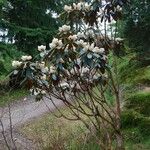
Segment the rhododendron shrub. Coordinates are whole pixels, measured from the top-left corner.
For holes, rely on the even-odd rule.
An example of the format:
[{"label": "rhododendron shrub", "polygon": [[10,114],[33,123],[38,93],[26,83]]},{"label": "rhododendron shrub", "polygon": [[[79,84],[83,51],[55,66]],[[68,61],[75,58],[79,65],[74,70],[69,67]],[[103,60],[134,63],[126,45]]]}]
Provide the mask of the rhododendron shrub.
[{"label": "rhododendron shrub", "polygon": [[[37,100],[40,100],[45,97],[51,100],[60,113],[60,115],[70,120],[81,120],[91,132],[95,131],[94,135],[102,149],[112,149],[112,143],[116,140],[116,148],[119,150],[124,149],[122,136],[120,128],[120,106],[119,87],[114,77],[115,74],[111,68],[108,56],[110,52],[114,54],[118,54],[117,51],[120,51],[122,47],[122,39],[116,36],[115,28],[111,28],[113,32],[110,33],[109,23],[111,22],[115,23],[122,17],[122,8],[123,4],[127,4],[127,1],[123,0],[108,1],[92,0],[91,1],[75,3],[69,6],[65,5],[64,8],[64,12],[59,16],[66,21],[66,24],[59,28],[58,33],[54,38],[49,45],[50,49],[46,49],[45,45],[38,46],[40,60],[36,61],[33,61],[31,56],[22,56],[21,61],[13,61],[12,65],[15,67],[15,74],[21,70],[26,77],[31,93],[35,95]],[[56,98],[64,103],[69,109],[72,117],[63,114],[56,104],[54,98]],[[115,100],[113,105],[107,98],[108,91],[111,91],[112,97]]]}]

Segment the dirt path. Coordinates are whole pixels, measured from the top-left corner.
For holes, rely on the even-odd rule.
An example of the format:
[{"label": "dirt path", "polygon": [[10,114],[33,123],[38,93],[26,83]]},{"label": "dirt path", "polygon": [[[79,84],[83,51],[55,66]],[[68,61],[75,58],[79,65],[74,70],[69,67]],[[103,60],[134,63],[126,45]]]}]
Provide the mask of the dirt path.
[{"label": "dirt path", "polygon": [[[12,124],[13,128],[25,123],[29,121],[34,118],[37,118],[45,113],[49,111],[53,111],[55,108],[51,101],[47,99],[37,102],[36,103],[34,97],[29,96],[29,97],[26,98],[26,100],[20,102],[15,105],[13,103],[11,107],[10,105],[10,112],[9,114],[9,109],[8,107],[2,108],[0,108],[0,118],[3,124],[4,128],[4,130],[6,130],[10,128],[10,113],[11,115]],[[63,105],[61,101],[54,98],[54,101],[57,106]],[[2,126],[0,124],[0,131],[2,130]]]},{"label": "dirt path", "polygon": [[[13,138],[15,141],[19,150],[34,150],[36,149],[34,143],[25,137],[18,131],[18,127],[22,126],[21,125],[26,123],[34,119],[38,118],[47,113],[54,110],[55,108],[55,107],[51,101],[47,99],[41,100],[43,101],[36,102],[34,97],[29,96],[25,98],[26,99],[21,101],[10,105],[10,110],[9,107],[2,108],[1,106],[0,111],[0,120],[2,124],[0,124],[0,150],[5,150],[9,149],[4,145],[6,145],[4,139],[2,132],[3,133],[4,133],[10,146],[12,150],[12,148],[10,124],[10,117],[11,115],[12,130]],[[58,107],[64,106],[63,105],[63,103],[61,101],[54,98],[53,99],[53,100]]]}]

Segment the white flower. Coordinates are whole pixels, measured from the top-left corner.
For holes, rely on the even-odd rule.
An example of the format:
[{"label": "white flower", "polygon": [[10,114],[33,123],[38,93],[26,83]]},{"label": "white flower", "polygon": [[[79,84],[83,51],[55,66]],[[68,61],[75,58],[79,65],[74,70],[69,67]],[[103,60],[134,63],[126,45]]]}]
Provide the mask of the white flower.
[{"label": "white flower", "polygon": [[76,75],[76,69],[72,69],[71,68],[70,73],[74,75],[75,73]]},{"label": "white flower", "polygon": [[59,85],[63,88],[65,88],[69,87],[69,84],[67,82],[63,82]]},{"label": "white flower", "polygon": [[105,49],[103,48],[95,47],[92,51],[95,53],[104,53],[105,51]]},{"label": "white flower", "polygon": [[14,70],[13,74],[14,72],[14,75],[18,74],[19,71],[18,70]]},{"label": "white flower", "polygon": [[24,61],[28,61],[32,59],[32,56],[23,56],[20,58]]},{"label": "white flower", "polygon": [[89,44],[84,46],[84,51],[88,51],[89,47]]},{"label": "white flower", "polygon": [[84,40],[80,40],[75,43],[80,46],[85,47],[89,44],[83,41]]},{"label": "white flower", "polygon": [[45,92],[47,91],[43,90],[42,89],[41,94],[45,95],[47,93]]},{"label": "white flower", "polygon": [[121,7],[118,5],[116,9],[119,11],[122,11],[122,7]]},{"label": "white flower", "polygon": [[53,42],[48,45],[53,49],[56,48],[57,49],[61,49],[63,45],[62,40],[57,40],[59,39],[55,38],[51,41]]},{"label": "white flower", "polygon": [[124,39],[117,37],[119,38],[115,38],[116,41],[119,42],[123,41]]},{"label": "white flower", "polygon": [[49,72],[52,73],[56,73],[56,67],[52,66],[50,66],[50,68]]},{"label": "white flower", "polygon": [[64,61],[61,57],[59,61],[60,63],[64,63]]},{"label": "white flower", "polygon": [[87,67],[83,67],[82,70],[82,74],[87,73],[89,72],[89,68]]},{"label": "white flower", "polygon": [[85,11],[89,11],[91,9],[91,5],[87,3],[84,4],[84,9]]},{"label": "white flower", "polygon": [[61,26],[63,27],[59,27],[59,32],[66,32],[70,31],[71,27],[66,25]]},{"label": "white flower", "polygon": [[16,68],[21,66],[22,64],[22,62],[18,61],[13,61],[12,64],[12,66]]},{"label": "white flower", "polygon": [[86,42],[85,41],[82,45],[82,47],[84,47],[89,44]]},{"label": "white flower", "polygon": [[59,40],[56,38],[55,37],[52,41],[53,44],[57,44]]},{"label": "white flower", "polygon": [[90,46],[90,44],[84,45],[84,51],[89,51],[87,50],[92,51],[94,48],[94,44],[93,42]]},{"label": "white flower", "polygon": [[76,41],[75,40],[77,39],[77,35],[71,35],[67,38],[70,40]]},{"label": "white flower", "polygon": [[45,51],[44,51],[40,53],[40,57],[42,57],[42,58],[47,54],[49,53]]},{"label": "white flower", "polygon": [[77,46],[78,45],[81,45],[82,46],[84,42],[83,40],[80,40],[76,41]]},{"label": "white flower", "polygon": [[104,48],[100,48],[99,53],[104,53],[105,51],[105,49]]},{"label": "white flower", "polygon": [[65,5],[64,8],[65,11],[69,13],[72,11],[72,7],[67,5]]},{"label": "white flower", "polygon": [[42,76],[41,77],[42,80],[46,80],[47,76],[45,74]]},{"label": "white flower", "polygon": [[45,51],[46,50],[46,46],[42,45],[40,46],[38,46],[38,51]]},{"label": "white flower", "polygon": [[101,75],[94,75],[93,78],[93,80],[97,80],[100,76]]},{"label": "white flower", "polygon": [[72,48],[73,51],[76,51],[76,47],[74,45]]},{"label": "white flower", "polygon": [[65,48],[64,52],[68,52],[69,45],[68,44]]},{"label": "white flower", "polygon": [[94,31],[93,30],[89,30],[86,32],[86,36],[90,37],[94,37]]},{"label": "white flower", "polygon": [[92,51],[95,53],[99,53],[100,48],[99,47],[95,47]]},{"label": "white flower", "polygon": [[30,89],[30,92],[34,95],[36,96],[40,93],[40,89],[38,88],[34,89]]},{"label": "white flower", "polygon": [[73,3],[73,9],[76,10],[81,10],[82,6],[82,3],[78,3],[78,4]]},{"label": "white flower", "polygon": [[84,38],[85,37],[84,33],[78,32],[77,35],[78,38]]},{"label": "white flower", "polygon": [[89,49],[91,52],[94,48],[94,43],[93,43],[89,46]]},{"label": "white flower", "polygon": [[48,67],[43,68],[45,67],[41,68],[41,70],[43,73],[47,73],[49,71]]},{"label": "white flower", "polygon": [[56,47],[57,49],[61,49],[63,45],[62,40],[59,40]]}]

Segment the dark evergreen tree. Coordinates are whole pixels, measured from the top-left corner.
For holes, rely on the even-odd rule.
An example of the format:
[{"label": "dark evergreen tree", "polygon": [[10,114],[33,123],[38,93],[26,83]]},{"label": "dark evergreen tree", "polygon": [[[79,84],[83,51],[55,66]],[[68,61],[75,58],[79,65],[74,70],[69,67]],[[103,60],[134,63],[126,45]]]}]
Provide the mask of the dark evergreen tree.
[{"label": "dark evergreen tree", "polygon": [[56,18],[52,17],[54,13],[58,13],[57,14],[61,12],[63,8],[63,6],[66,1],[54,0],[6,0],[1,0],[0,6],[1,10],[1,14],[0,27],[3,31],[4,30],[8,29],[8,33],[5,37],[6,40],[6,37],[9,41],[13,43],[15,41],[14,45],[15,44],[19,50],[23,51],[29,54],[31,54],[35,53],[35,48],[36,50],[37,45],[44,44],[48,45],[52,37],[56,32],[59,23]]},{"label": "dark evergreen tree", "polygon": [[150,65],[150,26],[150,0],[134,0],[130,2],[130,7],[127,9],[124,21],[124,29],[123,31],[126,39],[127,39],[129,46],[136,54],[136,60],[138,60],[142,66],[145,66]]}]

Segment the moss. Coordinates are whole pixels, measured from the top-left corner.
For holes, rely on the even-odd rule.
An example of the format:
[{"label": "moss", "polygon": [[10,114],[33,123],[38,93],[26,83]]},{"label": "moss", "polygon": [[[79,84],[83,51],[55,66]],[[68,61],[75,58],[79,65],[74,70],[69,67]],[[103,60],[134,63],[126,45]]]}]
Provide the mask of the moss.
[{"label": "moss", "polygon": [[143,116],[135,111],[133,110],[127,110],[123,112],[122,111],[121,120],[122,128],[137,127],[142,120],[143,120]]},{"label": "moss", "polygon": [[[140,134],[141,137],[138,139],[142,139],[140,138],[150,136],[150,117],[145,117],[141,114],[133,110],[129,109],[130,110],[127,110],[123,112],[121,117],[122,129],[131,129],[137,131],[133,133],[135,134],[136,133]],[[138,138],[137,134],[135,137]],[[131,130],[126,130],[129,131]],[[126,133],[128,133],[127,131]]]},{"label": "moss", "polygon": [[128,128],[124,130],[123,131],[124,137],[126,142],[128,143],[128,142],[133,144],[142,142],[144,139],[139,130],[139,128]]},{"label": "moss", "polygon": [[142,135],[145,136],[149,136],[150,138],[150,116],[149,118],[147,117],[145,118],[143,118],[139,125],[139,129]]},{"label": "moss", "polygon": [[125,107],[129,109],[133,109],[139,113],[143,114],[145,116],[150,116],[150,112],[148,108],[149,105],[150,107],[150,92],[146,92],[142,91],[144,92],[138,92],[132,95],[126,100],[126,104]]}]

